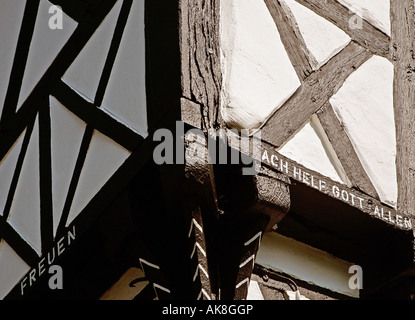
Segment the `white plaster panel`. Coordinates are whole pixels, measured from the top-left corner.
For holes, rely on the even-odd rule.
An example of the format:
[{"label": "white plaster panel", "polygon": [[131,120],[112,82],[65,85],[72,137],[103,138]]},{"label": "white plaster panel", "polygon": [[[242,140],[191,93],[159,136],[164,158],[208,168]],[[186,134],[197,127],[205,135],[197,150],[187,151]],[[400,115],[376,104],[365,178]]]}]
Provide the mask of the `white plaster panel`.
[{"label": "white plaster panel", "polygon": [[6,203],[9,190],[13,177],[15,170],[18,158],[20,153],[23,140],[26,130],[24,131],[0,163],[0,215],[3,215],[4,208]]},{"label": "white plaster panel", "polygon": [[345,173],[340,163],[323,130],[316,131],[318,124],[318,119],[313,119],[313,121],[309,121],[287,142],[279,149],[279,153],[310,169],[330,178],[335,181],[343,183],[349,183]]},{"label": "white plaster panel", "polygon": [[21,24],[25,6],[25,1],[7,0],[2,0],[0,3],[0,44],[1,42],[0,51],[0,72],[1,76],[0,85],[0,116],[2,111],[7,89],[9,82],[9,78],[12,67]]},{"label": "white plaster panel", "polygon": [[30,269],[30,268],[3,239],[0,242],[0,299],[6,298],[4,297],[9,293],[18,282]]},{"label": "white plaster panel", "polygon": [[59,222],[77,159],[86,126],[84,122],[75,116],[53,97],[50,98],[51,122],[51,142],[52,180],[53,210],[53,224],[55,233]]},{"label": "white plaster panel", "polygon": [[302,36],[307,46],[311,53],[317,61],[317,64],[312,66],[315,70],[319,68],[344,48],[352,39],[343,31],[327,20],[318,15],[311,10],[300,4],[294,0],[283,0],[288,6],[295,18]]},{"label": "white plaster panel", "polygon": [[144,0],[134,0],[120,46],[104,98],[103,103],[103,107],[105,111],[134,130],[144,137],[148,136],[147,129],[146,94],[145,79],[145,52],[144,13]]},{"label": "white plaster panel", "polygon": [[394,69],[392,64],[385,58],[374,56],[348,78],[341,89],[330,100],[339,119],[345,126],[346,131],[364,167],[372,181],[382,201],[391,205],[396,205],[397,198],[396,155],[396,139],[393,104],[393,89]]},{"label": "white plaster panel", "polygon": [[[370,23],[385,33],[390,36],[391,32],[390,13],[390,0],[336,0],[340,3],[349,8],[349,10]],[[354,26],[359,26],[354,19],[352,22]]]},{"label": "white plaster panel", "polygon": [[95,131],[89,147],[88,152],[81,174],[68,218],[67,225],[71,223],[86,206],[90,201],[100,190],[104,185],[119,168],[129,156],[130,152],[119,145],[109,138],[98,131]]},{"label": "white plaster panel", "polygon": [[304,244],[293,239],[282,236],[276,233],[266,233],[262,239],[260,248],[257,255],[256,263],[267,268],[289,275],[296,279],[302,280],[326,289],[352,297],[359,298],[359,289],[350,289],[349,284],[350,277],[349,268],[354,264],[338,258],[325,252]]},{"label": "white plaster panel", "polygon": [[52,5],[51,3],[45,0],[41,0],[39,8],[32,40],[29,53],[24,77],[18,103],[18,109],[22,105],[57,56],[72,34],[78,24],[64,13],[63,15],[63,29],[53,29],[49,28],[49,20],[53,15],[49,13],[49,9]]},{"label": "white plaster panel", "polygon": [[40,189],[39,160],[39,132],[38,117],[36,119],[28,147],[16,189],[8,220],[10,224],[19,234],[23,238],[31,245],[39,255],[41,252],[40,215]]},{"label": "white plaster panel", "polygon": [[258,282],[251,280],[249,284],[247,296],[246,300],[264,300],[264,298],[260,289]]},{"label": "white plaster panel", "polygon": [[62,80],[72,88],[85,97],[90,101],[94,101],[96,93],[108,53],[113,35],[114,31],[123,1],[119,0],[114,6],[101,24],[63,76]]},{"label": "white plaster panel", "polygon": [[223,86],[223,104],[221,109],[224,120],[232,127],[240,129],[255,129],[260,127],[266,119],[286,101],[296,90],[300,86],[300,82],[283,45],[277,28],[264,2],[256,0],[230,0],[222,2],[221,13],[221,29],[222,69],[224,77]]}]

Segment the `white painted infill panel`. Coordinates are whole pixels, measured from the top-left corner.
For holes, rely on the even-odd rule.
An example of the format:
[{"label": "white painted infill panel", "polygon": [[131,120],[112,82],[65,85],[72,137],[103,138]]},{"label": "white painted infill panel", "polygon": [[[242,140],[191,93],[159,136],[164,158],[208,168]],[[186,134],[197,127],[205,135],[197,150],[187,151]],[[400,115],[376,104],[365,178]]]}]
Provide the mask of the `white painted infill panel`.
[{"label": "white painted infill panel", "polygon": [[110,46],[114,31],[123,1],[119,0],[114,6],[88,42],[81,51],[64,75],[62,79],[65,83],[85,97],[90,101],[94,101],[95,96]]},{"label": "white painted infill panel", "polygon": [[17,231],[19,235],[29,243],[39,255],[41,252],[40,213],[40,185],[39,162],[39,122],[37,117],[36,119],[28,147],[16,189],[8,220],[9,224]]},{"label": "white painted infill panel", "polygon": [[145,41],[144,4],[144,0],[134,0],[121,42],[118,54],[116,58],[105,96],[103,102],[103,109],[122,122],[144,137],[148,136],[147,127],[146,92],[145,80],[146,82],[145,69]]},{"label": "white painted infill panel", "polygon": [[330,101],[338,117],[343,124],[348,135],[364,167],[383,202],[396,206],[397,200],[396,151],[396,139],[393,102],[394,67],[386,58],[374,56],[364,64],[348,78],[341,89],[333,97]]},{"label": "white painted infill panel", "polygon": [[81,174],[68,218],[67,225],[71,223],[86,206],[90,201],[101,189],[105,184],[120,167],[131,153],[98,131],[95,130],[92,138]]},{"label": "white painted infill panel", "polygon": [[23,16],[26,1],[6,0],[1,0],[0,4],[0,73],[1,77],[0,82],[0,116],[2,111],[5,98],[9,82],[10,73],[12,68],[15,52]]},{"label": "white painted infill panel", "polygon": [[30,269],[30,268],[16,253],[3,239],[0,242],[0,299],[5,298],[7,294],[11,291],[16,284]]},{"label": "white painted infill panel", "polygon": [[267,268],[286,274],[292,277],[326,289],[352,297],[359,298],[359,290],[349,288],[349,281],[350,278],[349,269],[354,264],[338,258],[325,252],[302,243],[290,238],[285,237],[276,233],[266,233],[262,239],[260,248],[257,255],[256,263]]},{"label": "white painted infill panel", "polygon": [[49,9],[52,5],[49,1],[41,0],[39,8],[32,40],[27,62],[18,103],[18,109],[20,107],[30,94],[44,74],[53,62],[70,37],[77,26],[77,23],[65,14],[63,14],[63,29],[51,29],[49,26],[49,19],[53,16],[49,13]]},{"label": "white painted infill panel", "polygon": [[343,168],[324,131],[324,129],[320,128],[321,125],[317,117],[313,116],[312,120],[306,123],[302,129],[298,131],[295,135],[278,150],[281,154],[312,170],[330,178],[335,181],[350,185],[350,182],[345,173]]},{"label": "white painted infill panel", "polygon": [[247,296],[246,300],[264,300],[264,298],[263,296],[260,288],[258,282],[251,280],[249,284]]},{"label": "white painted infill panel", "polygon": [[51,150],[52,172],[53,220],[54,233],[59,223],[74,170],[86,126],[84,122],[78,118],[68,110],[58,101],[53,97],[50,98],[51,126]]},{"label": "white painted infill panel", "polygon": [[351,38],[343,31],[330,22],[294,0],[282,0],[287,4],[296,21],[302,36],[307,46],[311,53],[317,61],[317,65],[313,65],[314,70],[318,69],[339,52],[351,41]]},{"label": "white painted infill panel", "polygon": [[5,207],[10,187],[16,167],[19,155],[21,150],[22,144],[26,130],[24,131],[0,163],[0,215],[2,215]]},{"label": "white painted infill panel", "polygon": [[256,129],[295,92],[300,85],[299,80],[283,45],[277,28],[268,10],[264,1],[252,0],[228,0],[221,3],[221,28],[222,70],[224,78],[222,96],[222,106],[221,111],[224,119],[230,127],[241,129]]},{"label": "white painted infill panel", "polygon": [[[350,9],[350,11],[356,14],[361,18],[366,20],[379,29],[385,33],[390,36],[391,32],[390,13],[390,0],[336,0],[345,6]],[[355,25],[357,21],[352,21],[353,25]]]}]

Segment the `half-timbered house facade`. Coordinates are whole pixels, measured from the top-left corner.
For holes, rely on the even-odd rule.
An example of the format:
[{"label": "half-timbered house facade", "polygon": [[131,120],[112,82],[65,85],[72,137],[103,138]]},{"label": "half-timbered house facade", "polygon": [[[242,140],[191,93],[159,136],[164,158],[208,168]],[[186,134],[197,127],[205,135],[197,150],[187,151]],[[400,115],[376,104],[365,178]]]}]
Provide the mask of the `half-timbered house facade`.
[{"label": "half-timbered house facade", "polygon": [[254,300],[413,299],[414,295],[415,130],[414,86],[415,6],[413,0],[5,0],[0,3],[0,299]]}]

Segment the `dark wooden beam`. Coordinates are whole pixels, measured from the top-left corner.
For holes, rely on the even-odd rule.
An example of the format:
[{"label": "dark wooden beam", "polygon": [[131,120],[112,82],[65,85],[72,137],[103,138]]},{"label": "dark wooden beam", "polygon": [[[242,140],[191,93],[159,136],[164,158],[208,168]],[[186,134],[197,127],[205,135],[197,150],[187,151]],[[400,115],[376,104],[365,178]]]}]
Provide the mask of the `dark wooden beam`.
[{"label": "dark wooden beam", "polygon": [[24,12],[22,23],[20,30],[14,59],[12,67],[2,113],[0,121],[0,127],[4,127],[10,119],[15,114],[18,101],[24,76],[24,74],[32,40],[33,35],[36,23],[39,4],[39,0],[27,1]]},{"label": "dark wooden beam", "polygon": [[60,6],[65,14],[66,14],[74,20],[78,22],[81,21],[82,18],[86,11],[92,4],[85,1],[79,0],[72,1],[64,0],[51,0],[50,2],[55,5]]},{"label": "dark wooden beam", "polygon": [[283,2],[279,0],[264,0],[281,36],[282,41],[292,64],[300,80],[303,81],[313,72],[313,65],[317,65],[317,61],[313,56],[306,45],[295,19],[289,7]]},{"label": "dark wooden beam", "polygon": [[180,120],[180,107],[181,87],[180,83],[181,79],[181,57],[179,37],[180,37],[179,21],[179,1],[164,0],[152,1],[145,1],[145,45],[146,65],[145,72],[146,76],[147,120],[148,126],[150,131],[157,126],[161,119],[162,115],[173,110],[176,112],[176,120]]},{"label": "dark wooden beam", "polygon": [[[189,155],[183,158],[184,163],[177,163],[173,165],[163,165],[159,167],[163,198],[166,204],[166,214],[170,223],[167,227],[171,229],[168,237],[164,237],[166,242],[165,247],[171,247],[170,252],[163,252],[164,256],[174,255],[177,265],[171,264],[171,269],[176,271],[171,273],[169,277],[175,297],[198,300],[212,300],[217,298],[218,290],[215,250],[211,248],[216,236],[216,225],[219,213],[213,168],[207,148],[207,144],[199,143],[208,140],[202,130],[198,129],[198,131],[186,132],[177,143],[183,144],[183,148],[179,147],[182,152]],[[159,221],[160,227],[169,222]]]},{"label": "dark wooden beam", "polygon": [[277,224],[281,222],[289,212],[291,203],[289,187],[290,179],[285,174],[276,172],[263,165],[257,175],[243,175],[242,166],[237,164],[230,165],[217,165],[215,169],[219,206],[222,213],[219,217],[216,236],[217,240],[215,253],[218,262],[221,299],[228,300],[242,300],[246,299],[255,260],[263,234],[275,230]]},{"label": "dark wooden beam", "polygon": [[188,218],[187,220],[189,229],[187,236],[189,243],[190,254],[189,256],[191,267],[190,271],[193,278],[193,299],[198,300],[212,300],[213,296],[210,276],[213,275],[209,273],[209,264],[208,259],[204,224],[201,209],[199,204],[197,198],[192,197],[184,199],[184,210]]},{"label": "dark wooden beam", "polygon": [[220,40],[219,36],[220,0],[205,1],[203,0],[179,0],[180,20],[180,34],[181,66],[182,80],[181,78],[182,95],[189,100],[202,106],[203,123],[204,129],[215,128],[222,125],[221,115],[219,110],[220,102],[220,93],[222,82],[222,78],[220,62]]},{"label": "dark wooden beam", "polygon": [[311,74],[289,100],[274,113],[268,120],[262,128],[262,139],[272,144],[276,147],[280,147],[284,143],[317,111],[339,90],[349,76],[373,55],[370,52],[353,42],[352,42],[330,60],[319,70]]},{"label": "dark wooden beam", "polygon": [[[189,249],[192,268],[192,277],[194,293],[194,298],[198,300],[209,300],[218,298],[218,287],[216,266],[217,262],[216,255],[212,246],[216,239],[216,227],[219,211],[216,186],[215,175],[207,144],[207,137],[200,131],[197,139],[195,139],[194,133],[187,133],[184,138],[185,146],[185,153],[190,154],[190,158],[185,158],[184,175],[184,179],[179,192],[181,197],[188,228]],[[197,141],[205,141],[204,145]]]},{"label": "dark wooden beam", "polygon": [[396,128],[397,150],[396,162],[397,166],[398,192],[398,211],[415,216],[415,106],[415,38],[415,15],[414,2],[410,0],[391,0],[391,7],[392,30],[391,41],[391,51],[392,61],[395,67],[394,90],[394,104]]},{"label": "dark wooden beam", "polygon": [[4,118],[0,125],[0,158],[3,158],[10,148],[26,127],[28,123],[35,118],[38,110],[45,98],[49,97],[49,91],[54,84],[58,82],[66,71],[76,58],[85,45],[114,5],[115,0],[101,0],[98,6],[94,5],[88,10],[87,10],[82,18],[82,23],[80,23],[65,45],[41,79],[17,112]]},{"label": "dark wooden beam", "polygon": [[181,98],[181,121],[195,128],[202,129],[203,118],[202,109],[203,111],[202,106],[186,98]]},{"label": "dark wooden beam", "polygon": [[220,219],[220,225],[218,235],[218,245],[216,253],[219,257],[219,276],[221,292],[220,296],[220,300],[245,300],[247,296],[250,281],[253,270],[256,257],[268,218],[260,214],[243,214],[243,211],[238,213],[225,213]]}]

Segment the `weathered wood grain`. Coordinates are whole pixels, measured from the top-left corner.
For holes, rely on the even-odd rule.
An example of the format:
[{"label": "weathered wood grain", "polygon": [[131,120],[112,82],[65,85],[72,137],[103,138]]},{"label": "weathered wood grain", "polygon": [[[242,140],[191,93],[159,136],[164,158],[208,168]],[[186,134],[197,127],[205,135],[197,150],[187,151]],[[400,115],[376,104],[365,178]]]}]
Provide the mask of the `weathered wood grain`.
[{"label": "weathered wood grain", "polygon": [[220,60],[219,22],[220,4],[220,0],[205,1],[201,0],[181,0],[179,4],[180,12],[180,38],[182,78],[181,83],[183,96],[189,100],[202,106],[204,129],[217,128],[221,120],[219,109],[220,103],[220,95],[222,79]]},{"label": "weathered wood grain", "polygon": [[310,75],[290,99],[271,116],[262,128],[262,138],[275,146],[279,147],[285,142],[318,110],[339,90],[349,76],[373,55],[370,52],[353,42],[352,42],[330,60],[320,69]]},{"label": "weathered wood grain", "polygon": [[257,193],[257,202],[253,208],[254,210],[263,214],[270,218],[263,232],[268,232],[272,230],[274,226],[280,222],[289,212],[291,205],[290,191],[289,187],[290,183],[290,179],[284,174],[276,172],[265,166],[261,166],[259,174],[254,176],[254,180]]},{"label": "weathered wood grain", "polygon": [[391,7],[392,32],[391,37],[391,57],[395,68],[394,91],[394,104],[396,128],[397,150],[397,157],[396,161],[397,167],[398,193],[398,211],[415,216],[415,53],[415,15],[414,2],[411,0],[391,0]]},{"label": "weathered wood grain", "polygon": [[181,98],[181,119],[183,122],[188,124],[196,128],[201,129],[203,120],[202,115],[202,109],[200,105],[187,99],[188,98]]},{"label": "weathered wood grain", "polygon": [[273,146],[263,141],[262,150],[261,162],[272,169],[287,175],[292,181],[296,181],[338,200],[343,202],[369,215],[371,218],[380,220],[400,230],[412,230],[412,223],[411,216],[400,211],[398,211],[382,203],[377,199],[358,190],[350,188],[343,184],[337,182],[319,173],[309,169],[298,163],[278,153]]}]

